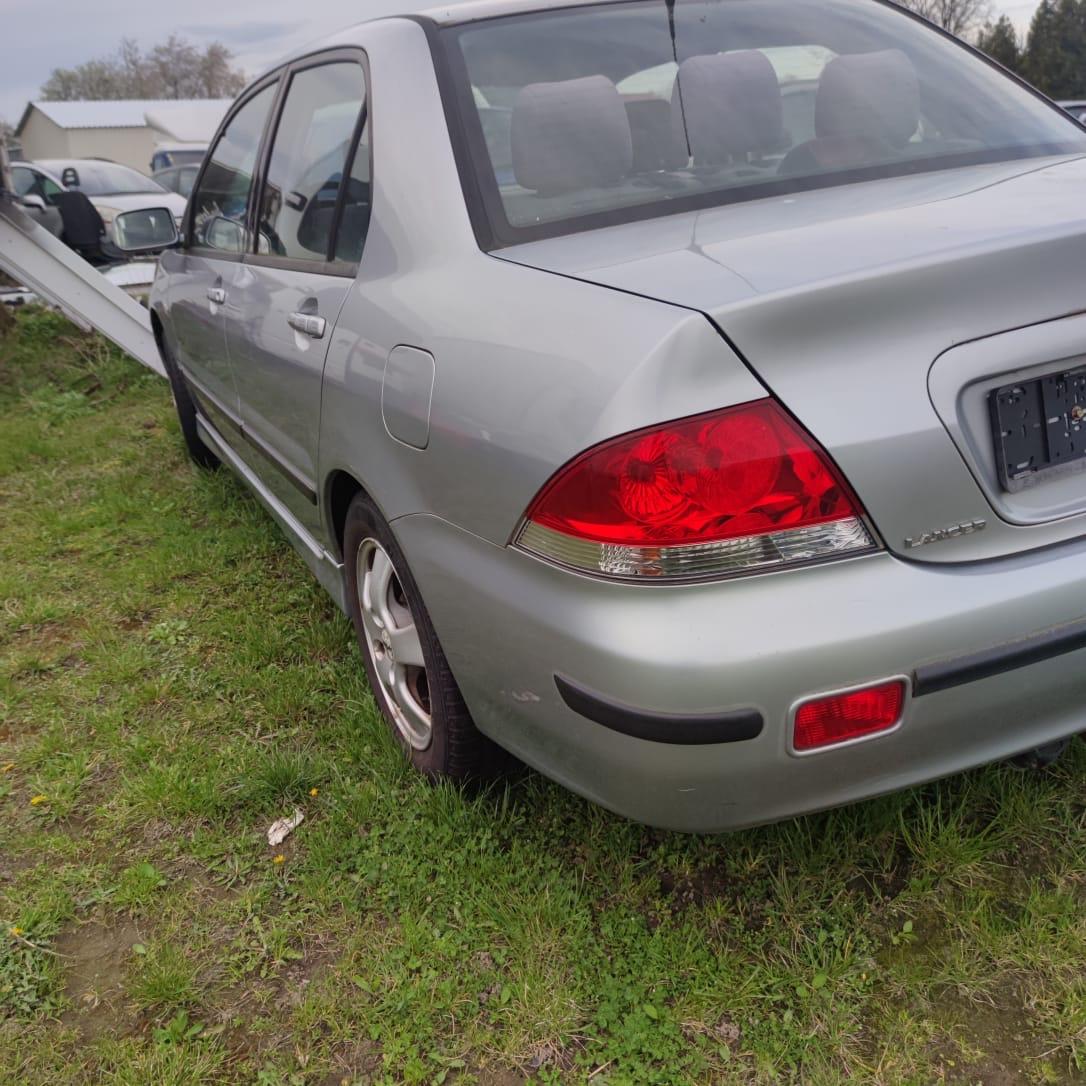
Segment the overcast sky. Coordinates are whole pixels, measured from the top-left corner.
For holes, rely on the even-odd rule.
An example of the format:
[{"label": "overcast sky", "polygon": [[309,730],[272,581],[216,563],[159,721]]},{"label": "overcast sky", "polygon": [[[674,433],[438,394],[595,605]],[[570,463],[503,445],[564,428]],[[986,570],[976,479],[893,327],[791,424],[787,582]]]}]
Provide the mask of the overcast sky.
[{"label": "overcast sky", "polygon": [[[122,36],[134,37],[144,47],[164,39],[172,30],[201,44],[220,39],[234,52],[238,64],[252,76],[288,49],[366,18],[367,8],[388,7],[388,0],[182,0],[177,4],[151,0],[55,0],[47,4],[16,0],[0,0],[0,19],[4,29],[0,46],[0,117],[16,124],[28,100],[37,97],[40,87],[54,67],[68,67],[114,52]],[[1007,0],[1001,6],[1021,28],[1027,25],[1037,0]]]}]

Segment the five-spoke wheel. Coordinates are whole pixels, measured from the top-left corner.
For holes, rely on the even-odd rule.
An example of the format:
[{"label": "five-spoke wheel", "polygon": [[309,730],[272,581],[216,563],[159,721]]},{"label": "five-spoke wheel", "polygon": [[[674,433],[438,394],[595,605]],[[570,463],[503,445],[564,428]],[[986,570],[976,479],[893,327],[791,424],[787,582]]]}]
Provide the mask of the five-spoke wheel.
[{"label": "five-spoke wheel", "polygon": [[425,750],[433,740],[429,686],[421,641],[400,580],[391,558],[375,538],[365,538],[356,555],[356,579],[358,600],[366,643],[372,664],[386,698],[393,721],[407,743],[415,750]]},{"label": "five-spoke wheel", "polygon": [[465,704],[406,559],[388,523],[365,493],[356,494],[347,511],[342,540],[346,586],[346,600],[377,705],[414,766],[431,778],[451,777],[460,779],[487,776],[506,762],[502,752],[476,729]]}]

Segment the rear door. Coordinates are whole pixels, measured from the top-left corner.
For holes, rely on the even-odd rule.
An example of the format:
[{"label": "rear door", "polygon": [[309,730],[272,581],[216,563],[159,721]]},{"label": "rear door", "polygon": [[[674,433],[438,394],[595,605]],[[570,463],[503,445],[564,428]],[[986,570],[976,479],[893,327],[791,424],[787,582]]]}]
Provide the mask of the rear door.
[{"label": "rear door", "polygon": [[290,68],[273,140],[265,156],[257,214],[255,250],[231,268],[227,283],[226,339],[237,386],[248,456],[269,488],[312,531],[319,527],[316,472],[323,367],[333,328],[356,273],[369,210],[369,143],[366,128],[366,77],[361,53],[343,50],[310,58]]},{"label": "rear door", "polygon": [[236,107],[213,149],[192,198],[186,246],[171,264],[170,293],[170,315],[176,360],[195,389],[205,411],[227,438],[238,418],[237,394],[226,348],[224,312],[228,303],[228,285],[250,243],[251,235],[247,225],[254,195],[254,179],[264,134],[278,90],[278,80],[272,78]]}]

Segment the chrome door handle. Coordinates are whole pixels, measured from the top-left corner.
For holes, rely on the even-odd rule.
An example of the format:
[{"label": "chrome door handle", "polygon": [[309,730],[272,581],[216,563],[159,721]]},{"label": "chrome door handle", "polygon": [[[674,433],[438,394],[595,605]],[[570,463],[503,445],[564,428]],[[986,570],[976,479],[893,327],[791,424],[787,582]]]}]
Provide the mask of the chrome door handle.
[{"label": "chrome door handle", "polygon": [[296,312],[289,315],[288,320],[290,327],[300,334],[316,339],[323,339],[326,329],[326,321],[322,317]]},{"label": "chrome door handle", "polygon": [[226,298],[226,292],[224,288],[214,287],[208,289],[206,293],[209,301],[219,305],[225,304]]}]

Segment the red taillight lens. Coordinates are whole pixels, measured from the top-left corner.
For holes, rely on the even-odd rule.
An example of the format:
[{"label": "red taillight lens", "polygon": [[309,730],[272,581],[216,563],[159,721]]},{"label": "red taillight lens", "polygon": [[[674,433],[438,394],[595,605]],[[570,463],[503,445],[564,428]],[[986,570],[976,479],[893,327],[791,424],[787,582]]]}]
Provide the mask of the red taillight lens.
[{"label": "red taillight lens", "polygon": [[849,741],[893,728],[900,721],[905,698],[905,684],[903,680],[896,680],[879,685],[816,699],[803,703],[795,713],[793,746],[796,751],[808,751]]},{"label": "red taillight lens", "polygon": [[813,440],[773,401],[768,398],[610,440],[577,457],[550,481],[528,510],[520,545],[582,568],[629,576],[695,576],[817,557],[820,553],[869,548],[873,542],[863,525],[857,503],[831,463]]}]

